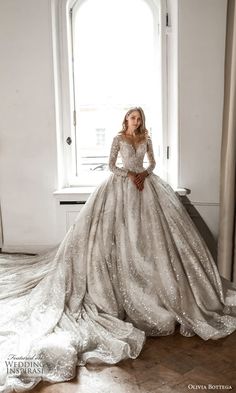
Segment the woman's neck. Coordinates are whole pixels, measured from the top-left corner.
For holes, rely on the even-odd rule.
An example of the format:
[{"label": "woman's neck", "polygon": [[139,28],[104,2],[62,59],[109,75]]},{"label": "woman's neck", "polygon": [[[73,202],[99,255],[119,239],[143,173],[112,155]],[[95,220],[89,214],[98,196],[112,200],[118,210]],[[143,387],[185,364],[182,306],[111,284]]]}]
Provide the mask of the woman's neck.
[{"label": "woman's neck", "polygon": [[129,136],[135,137],[136,136],[135,132],[131,129],[132,130],[128,129],[125,131],[125,133],[128,137]]}]

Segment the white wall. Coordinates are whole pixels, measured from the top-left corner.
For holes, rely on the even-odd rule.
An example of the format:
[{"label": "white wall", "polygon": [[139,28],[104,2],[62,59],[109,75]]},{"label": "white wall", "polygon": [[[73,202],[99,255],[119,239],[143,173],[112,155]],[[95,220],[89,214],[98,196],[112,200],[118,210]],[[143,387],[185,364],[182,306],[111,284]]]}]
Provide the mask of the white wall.
[{"label": "white wall", "polygon": [[178,42],[179,38],[178,27],[178,15],[179,3],[175,0],[168,0],[167,3],[168,17],[168,27],[166,27],[166,31],[167,71],[167,104],[168,109],[167,114],[167,143],[170,148],[169,158],[167,161],[167,181],[175,188],[179,186],[178,181],[178,150],[179,114],[179,101],[178,97],[179,93],[179,75],[178,52]]},{"label": "white wall", "polygon": [[[5,249],[24,249],[37,251],[43,248],[57,243],[57,214],[56,201],[52,194],[57,187],[56,126],[55,122],[50,0],[6,0],[0,2],[0,99],[1,105],[0,128],[0,193],[3,224]],[[193,190],[190,197],[199,211],[204,210],[203,215],[215,236],[217,231],[219,180],[219,161],[223,91],[223,73],[226,0],[169,0],[175,2],[173,9],[178,9],[179,52],[177,57],[175,52],[174,59],[178,59],[179,69],[173,80],[179,83],[179,102],[178,111],[175,115],[179,126],[181,148],[179,152],[180,164],[179,186],[187,187]],[[177,124],[172,120],[172,127]]]},{"label": "white wall", "polygon": [[0,192],[5,248],[17,249],[27,248],[38,249],[50,246],[55,243],[55,201],[52,194],[57,185],[56,170],[56,139],[54,105],[53,71],[50,8],[50,0],[6,0],[0,2],[0,51],[1,55],[0,68],[0,99],[1,105],[0,128]]},{"label": "white wall", "polygon": [[[220,151],[222,125],[224,76],[224,60],[227,0],[168,0],[171,17],[172,26],[169,41],[173,48],[173,53],[178,52],[178,60],[175,56],[169,66],[174,68],[171,73],[169,91],[169,101],[172,108],[169,121],[170,135],[176,125],[176,117],[178,117],[179,138],[178,167],[179,178],[178,185],[192,190],[189,198],[209,227],[214,236],[217,237],[218,227]],[[174,101],[176,93],[176,84],[178,84],[177,104],[178,108],[178,116],[173,116]],[[179,38],[177,44],[172,36],[177,29]],[[171,163],[172,167],[178,163],[175,156]],[[178,69],[178,78],[176,78],[175,69]]]}]

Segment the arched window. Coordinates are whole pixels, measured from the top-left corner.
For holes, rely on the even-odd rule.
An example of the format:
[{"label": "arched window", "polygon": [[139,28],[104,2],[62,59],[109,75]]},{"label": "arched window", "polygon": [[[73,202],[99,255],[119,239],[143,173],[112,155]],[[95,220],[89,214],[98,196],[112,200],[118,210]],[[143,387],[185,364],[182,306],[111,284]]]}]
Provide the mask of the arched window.
[{"label": "arched window", "polygon": [[[120,129],[124,114],[130,106],[140,106],[144,109],[147,120],[147,127],[152,137],[155,153],[159,163],[156,172],[161,175],[163,158],[163,134],[163,67],[162,50],[163,38],[161,34],[161,0],[156,0],[68,0],[66,4],[67,12],[67,18],[64,22],[64,37],[59,24],[57,34],[61,34],[61,38],[58,42],[61,59],[64,66],[57,70],[58,79],[60,80],[62,101],[61,109],[63,113],[61,131],[64,138],[59,137],[59,145],[63,138],[64,147],[59,148],[59,158],[62,163],[59,169],[59,175],[62,186],[85,185],[97,185],[107,174],[107,166],[109,151],[112,139]],[[68,72],[69,88],[66,87],[65,75],[61,74]],[[59,13],[58,17],[63,26],[63,15]],[[63,57],[67,52],[68,58],[67,63]]]}]

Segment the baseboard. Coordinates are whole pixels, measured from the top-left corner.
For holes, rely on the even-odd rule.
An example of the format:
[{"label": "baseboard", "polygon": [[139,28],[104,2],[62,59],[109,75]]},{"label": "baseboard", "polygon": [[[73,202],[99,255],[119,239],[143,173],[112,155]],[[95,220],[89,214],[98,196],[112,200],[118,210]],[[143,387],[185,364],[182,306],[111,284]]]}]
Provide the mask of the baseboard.
[{"label": "baseboard", "polygon": [[48,251],[54,248],[57,245],[45,244],[36,244],[10,245],[4,244],[1,249],[2,252],[11,253],[24,253],[37,254],[41,252]]}]

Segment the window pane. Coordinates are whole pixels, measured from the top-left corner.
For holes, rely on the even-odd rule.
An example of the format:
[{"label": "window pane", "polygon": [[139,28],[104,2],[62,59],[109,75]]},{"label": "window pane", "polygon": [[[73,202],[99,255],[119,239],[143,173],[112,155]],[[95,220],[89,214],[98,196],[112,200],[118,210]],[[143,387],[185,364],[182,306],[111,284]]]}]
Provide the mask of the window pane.
[{"label": "window pane", "polygon": [[153,136],[159,138],[158,143],[161,144],[161,132],[157,137],[157,130],[160,123],[160,107],[159,98],[160,94],[159,71],[159,52],[158,41],[154,31],[154,20],[152,10],[143,0],[88,0],[74,10],[74,27],[73,31],[75,99],[77,117],[76,134],[76,170],[80,184],[96,184],[106,175],[109,151],[112,139],[120,130],[124,114],[130,106],[142,106],[147,118],[147,125]]}]

